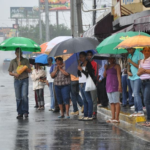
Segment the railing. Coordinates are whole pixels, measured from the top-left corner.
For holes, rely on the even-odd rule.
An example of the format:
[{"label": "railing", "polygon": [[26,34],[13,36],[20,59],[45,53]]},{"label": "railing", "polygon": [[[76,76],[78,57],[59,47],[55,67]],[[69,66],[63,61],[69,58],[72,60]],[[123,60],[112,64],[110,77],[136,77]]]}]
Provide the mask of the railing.
[{"label": "railing", "polygon": [[132,14],[134,13],[123,6],[121,6],[121,16],[127,16]]}]

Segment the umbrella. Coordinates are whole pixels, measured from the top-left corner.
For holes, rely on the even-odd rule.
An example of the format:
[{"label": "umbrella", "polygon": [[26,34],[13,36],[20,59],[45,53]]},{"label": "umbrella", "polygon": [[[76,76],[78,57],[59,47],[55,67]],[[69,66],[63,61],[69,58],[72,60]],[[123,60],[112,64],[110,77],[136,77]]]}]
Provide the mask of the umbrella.
[{"label": "umbrella", "polygon": [[40,52],[41,49],[39,45],[32,40],[28,38],[20,37],[13,37],[11,38],[10,38],[4,41],[0,44],[0,50],[7,51],[13,51],[17,48],[19,48],[17,47],[21,48],[22,51],[36,52]]},{"label": "umbrella", "polygon": [[[139,32],[133,32],[129,31],[131,32],[123,32],[115,34],[112,35],[107,38],[100,43],[96,49],[99,54],[117,54],[126,53],[127,51],[123,49],[121,49],[118,51],[119,50],[114,48],[123,41],[130,38],[131,37],[138,35],[139,35]],[[149,36],[149,35],[143,32],[140,32],[141,35]]]},{"label": "umbrella", "polygon": [[147,36],[142,35],[138,35],[127,39],[119,44],[116,48],[121,48],[125,49],[130,48],[137,48],[150,47],[150,39],[149,35]]},{"label": "umbrella", "polygon": [[[72,38],[72,36],[59,36],[53,39],[49,42],[45,43],[45,48],[44,52],[48,54],[49,54],[53,47],[60,43],[64,41]],[[44,45],[43,44],[43,46],[44,46]]]},{"label": "umbrella", "polygon": [[41,49],[41,52],[39,53],[45,53],[45,51],[47,47],[47,43],[47,42],[40,45]]},{"label": "umbrella", "polygon": [[[76,53],[74,54],[69,58],[65,61],[65,69],[67,73],[68,71],[68,73],[73,75],[76,76],[77,76],[77,70],[79,55],[79,53]],[[98,53],[94,50],[89,50],[93,52],[93,54]],[[86,50],[85,52],[87,52]]]},{"label": "umbrella", "polygon": [[43,64],[44,65],[48,65],[48,60],[47,62],[48,55],[44,54],[40,54],[42,55],[38,55],[35,59],[35,63]]},{"label": "umbrella", "polygon": [[117,54],[94,54],[93,59],[98,60],[105,60],[109,58],[110,57],[121,58],[123,57],[119,54],[115,55]]},{"label": "umbrella", "polygon": [[88,50],[95,49],[96,47],[99,43],[96,39],[91,38],[87,37],[81,37],[83,38],[78,37],[80,38],[73,38],[60,43],[55,46],[52,50],[49,55],[49,57],[54,57],[67,54],[76,53]]}]

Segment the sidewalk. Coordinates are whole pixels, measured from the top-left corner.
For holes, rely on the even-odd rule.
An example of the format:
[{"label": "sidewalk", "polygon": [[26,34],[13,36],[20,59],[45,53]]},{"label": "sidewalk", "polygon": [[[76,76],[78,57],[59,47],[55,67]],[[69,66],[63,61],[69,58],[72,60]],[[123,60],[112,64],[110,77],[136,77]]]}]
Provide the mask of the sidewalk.
[{"label": "sidewalk", "polygon": [[[142,124],[145,120],[146,122],[146,111],[145,113],[144,111],[145,115],[144,117],[129,117],[130,114],[134,113],[134,110],[132,110],[128,107],[125,108],[121,107],[120,117],[118,118],[120,118],[120,122],[119,124],[111,123],[112,124],[129,133],[136,137],[138,137],[146,141],[149,141],[150,137],[150,127],[146,127],[142,126]],[[98,112],[97,110],[99,116],[101,117],[105,120],[108,120],[106,119],[111,118],[111,114],[110,107],[105,107],[107,108],[102,107],[98,107]]]}]

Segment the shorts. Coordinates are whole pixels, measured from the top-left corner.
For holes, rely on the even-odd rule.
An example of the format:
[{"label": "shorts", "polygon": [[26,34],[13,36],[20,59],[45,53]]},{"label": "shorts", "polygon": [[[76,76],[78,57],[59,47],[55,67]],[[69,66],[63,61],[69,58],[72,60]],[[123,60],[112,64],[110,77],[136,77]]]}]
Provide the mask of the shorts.
[{"label": "shorts", "polygon": [[67,104],[69,105],[70,103],[70,98],[71,86],[69,85],[59,86],[55,85],[55,90],[57,101],[59,105],[64,104],[68,105]]},{"label": "shorts", "polygon": [[111,93],[107,93],[107,94],[109,101],[110,105],[112,103],[119,103],[120,101],[120,92],[113,92]]}]

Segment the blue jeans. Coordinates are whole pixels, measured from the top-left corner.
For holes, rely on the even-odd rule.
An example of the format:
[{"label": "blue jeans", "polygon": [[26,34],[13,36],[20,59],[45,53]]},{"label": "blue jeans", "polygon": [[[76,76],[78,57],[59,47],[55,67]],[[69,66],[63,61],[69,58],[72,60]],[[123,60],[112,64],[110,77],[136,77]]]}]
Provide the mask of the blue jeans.
[{"label": "blue jeans", "polygon": [[140,93],[141,83],[141,79],[137,79],[135,80],[130,80],[131,86],[133,91],[134,97],[135,112],[138,113],[143,113],[142,98],[141,100]]},{"label": "blue jeans", "polygon": [[22,115],[23,114],[28,114],[29,112],[28,96],[28,89],[29,81],[27,77],[26,79],[22,79],[22,80],[15,79],[14,82],[15,93],[17,105],[17,110],[18,114]]},{"label": "blue jeans", "polygon": [[80,95],[79,94],[79,82],[77,81],[72,81],[71,84],[71,98],[73,105],[74,112],[78,111],[77,102],[81,108],[83,106],[83,102]]},{"label": "blue jeans", "polygon": [[80,84],[79,88],[80,86],[80,90],[81,92],[84,105],[84,117],[92,117],[93,111],[93,104],[90,92],[89,91],[87,92],[85,91],[85,87],[86,83],[82,83],[84,84]]},{"label": "blue jeans", "polygon": [[[122,76],[122,90],[123,88],[122,95],[123,95],[122,104],[125,105],[127,104],[127,93],[129,97],[129,105],[134,105],[134,98],[132,96],[132,89],[130,84],[130,80],[129,80],[127,75],[123,75],[125,76]],[[128,87],[128,93],[127,90],[127,85]]]},{"label": "blue jeans", "polygon": [[70,83],[69,85],[59,86],[55,85],[55,91],[58,104],[61,105],[64,103],[65,105],[69,105],[70,103],[70,96],[71,88]]},{"label": "blue jeans", "polygon": [[53,109],[55,108],[55,100],[54,95],[53,82],[49,82],[49,87],[50,93],[51,103],[50,108]]},{"label": "blue jeans", "polygon": [[143,82],[142,84],[143,88],[144,100],[145,105],[147,113],[147,121],[150,122],[150,81],[146,82]]}]

